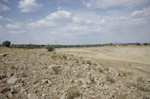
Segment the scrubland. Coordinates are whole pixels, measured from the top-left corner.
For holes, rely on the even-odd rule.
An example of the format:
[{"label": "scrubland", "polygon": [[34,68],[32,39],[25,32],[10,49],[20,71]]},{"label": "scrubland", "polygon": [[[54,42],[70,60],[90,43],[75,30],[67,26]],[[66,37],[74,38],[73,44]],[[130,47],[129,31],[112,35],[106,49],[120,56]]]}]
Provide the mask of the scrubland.
[{"label": "scrubland", "polygon": [[78,48],[62,48],[56,49],[56,53],[49,52],[45,49],[22,49],[8,48],[0,47],[0,53],[9,53],[5,56],[0,56],[0,98],[3,99],[149,99],[150,97],[150,46],[125,46],[127,47],[118,46],[112,47],[108,46],[106,47],[100,47]]}]

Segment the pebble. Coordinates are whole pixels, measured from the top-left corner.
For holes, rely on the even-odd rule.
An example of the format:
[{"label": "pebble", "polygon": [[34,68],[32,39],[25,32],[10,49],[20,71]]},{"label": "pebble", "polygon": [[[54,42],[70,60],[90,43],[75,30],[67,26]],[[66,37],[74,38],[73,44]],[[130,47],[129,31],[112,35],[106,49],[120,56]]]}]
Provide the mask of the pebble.
[{"label": "pebble", "polygon": [[7,80],[7,83],[10,84],[15,84],[17,82],[17,78],[11,78]]}]

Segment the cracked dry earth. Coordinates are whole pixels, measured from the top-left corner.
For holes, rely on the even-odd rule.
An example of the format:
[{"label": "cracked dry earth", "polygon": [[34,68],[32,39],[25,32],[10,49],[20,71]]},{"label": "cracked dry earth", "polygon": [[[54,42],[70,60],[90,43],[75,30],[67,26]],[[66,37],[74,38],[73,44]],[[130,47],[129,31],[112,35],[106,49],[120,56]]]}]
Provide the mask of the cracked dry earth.
[{"label": "cracked dry earth", "polygon": [[64,54],[58,53],[54,54],[50,52],[48,52],[44,49],[34,49],[30,50],[20,49],[0,48],[0,53],[8,53],[8,56],[0,56],[0,99],[150,99],[150,79],[145,79],[141,77],[137,77],[136,75],[131,72],[119,72],[114,68],[103,66],[97,63],[96,61],[83,58],[83,57],[76,56],[69,54]]}]

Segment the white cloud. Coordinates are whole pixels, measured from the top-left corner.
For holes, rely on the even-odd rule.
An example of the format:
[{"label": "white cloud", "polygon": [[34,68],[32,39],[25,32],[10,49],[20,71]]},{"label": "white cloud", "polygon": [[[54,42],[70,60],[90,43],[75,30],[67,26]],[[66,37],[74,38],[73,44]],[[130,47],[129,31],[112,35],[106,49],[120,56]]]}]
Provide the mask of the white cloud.
[{"label": "white cloud", "polygon": [[23,30],[13,30],[9,31],[11,34],[20,34],[26,32]]},{"label": "white cloud", "polygon": [[8,29],[11,34],[20,34],[25,32],[26,31],[22,28],[22,24],[16,23],[12,24],[6,24],[6,28]]},{"label": "white cloud", "polygon": [[42,4],[38,4],[37,5],[36,0],[23,0],[19,1],[19,6],[17,7],[21,9],[21,12],[31,12],[35,11],[39,9],[43,6]]},{"label": "white cloud", "polygon": [[8,24],[5,26],[9,29],[21,29],[20,25],[14,24]]},{"label": "white cloud", "polygon": [[89,7],[96,8],[94,7],[99,8],[105,9],[113,7],[120,7],[131,8],[136,6],[140,6],[150,4],[150,1],[148,0],[89,0],[87,1],[83,0],[83,4],[87,6],[85,7],[91,8]]},{"label": "white cloud", "polygon": [[58,11],[50,14],[43,19],[39,20],[35,22],[31,22],[29,25],[33,27],[42,27],[40,26],[47,27],[54,27],[59,25],[66,24],[72,21],[71,14],[70,12],[63,10],[59,11]]},{"label": "white cloud", "polygon": [[136,18],[141,18],[150,17],[150,7],[146,8],[143,8],[143,10],[138,10],[134,11],[131,15],[131,17]]},{"label": "white cloud", "polygon": [[0,16],[0,20],[3,20],[11,22],[12,20],[8,18],[4,18],[3,16]]},{"label": "white cloud", "polygon": [[1,4],[0,5],[0,12],[3,11],[7,11],[11,10],[8,6]]}]

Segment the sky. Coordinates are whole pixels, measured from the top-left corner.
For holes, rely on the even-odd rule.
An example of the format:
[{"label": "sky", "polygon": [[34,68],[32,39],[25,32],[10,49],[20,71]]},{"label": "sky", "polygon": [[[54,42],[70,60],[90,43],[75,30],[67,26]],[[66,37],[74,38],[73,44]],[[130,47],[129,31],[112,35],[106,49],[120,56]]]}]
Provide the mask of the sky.
[{"label": "sky", "polygon": [[150,42],[150,0],[0,0],[0,43],[7,40],[11,41],[12,44],[64,44],[68,45],[81,44],[93,44],[116,43],[135,43],[139,42],[141,43]]}]

